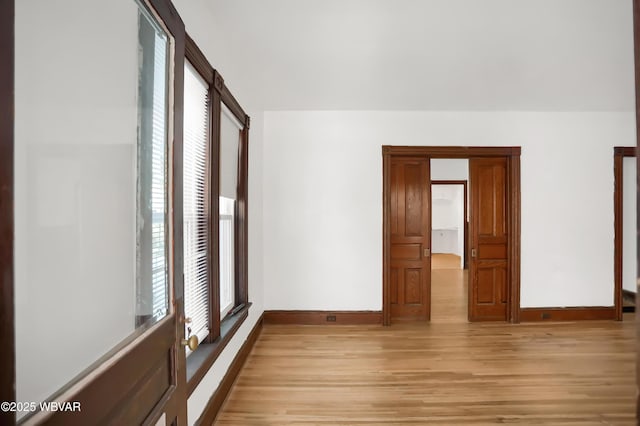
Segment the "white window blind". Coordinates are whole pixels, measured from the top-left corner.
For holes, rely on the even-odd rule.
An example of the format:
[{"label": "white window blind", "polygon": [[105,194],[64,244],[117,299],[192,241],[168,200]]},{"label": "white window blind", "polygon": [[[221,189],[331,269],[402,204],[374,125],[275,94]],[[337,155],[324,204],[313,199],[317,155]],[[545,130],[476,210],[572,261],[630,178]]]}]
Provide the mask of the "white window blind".
[{"label": "white window blind", "polygon": [[183,168],[184,201],[183,205],[184,237],[184,280],[185,314],[192,320],[187,326],[186,334],[197,335],[201,342],[209,334],[209,308],[208,243],[208,222],[209,210],[207,206],[206,182],[207,178],[207,137],[209,124],[208,115],[208,86],[191,64],[185,61],[184,122]]}]

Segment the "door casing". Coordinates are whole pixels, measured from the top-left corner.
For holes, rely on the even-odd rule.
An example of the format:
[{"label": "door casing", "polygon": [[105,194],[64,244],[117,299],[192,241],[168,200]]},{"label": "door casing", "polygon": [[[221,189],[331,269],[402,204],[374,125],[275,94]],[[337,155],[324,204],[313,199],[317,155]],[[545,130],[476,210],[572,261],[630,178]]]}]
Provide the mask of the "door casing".
[{"label": "door casing", "polygon": [[614,296],[615,318],[618,322],[623,320],[623,294],[622,290],[623,258],[623,166],[623,161],[624,157],[636,157],[636,147],[615,147],[614,150]]},{"label": "door casing", "polygon": [[508,263],[509,293],[507,311],[507,321],[513,323],[519,323],[520,319],[520,218],[521,214],[520,195],[520,163],[521,147],[467,147],[417,146],[386,146],[382,146],[383,161],[383,323],[386,327],[391,324],[390,289],[390,166],[392,157],[416,157],[454,159],[466,159],[482,157],[505,157],[507,161],[507,205],[508,231]]}]

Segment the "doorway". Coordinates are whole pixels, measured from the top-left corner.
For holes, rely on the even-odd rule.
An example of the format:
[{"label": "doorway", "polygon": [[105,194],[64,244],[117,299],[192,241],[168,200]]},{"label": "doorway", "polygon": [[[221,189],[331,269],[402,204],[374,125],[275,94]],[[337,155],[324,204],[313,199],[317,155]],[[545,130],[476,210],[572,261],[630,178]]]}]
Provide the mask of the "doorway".
[{"label": "doorway", "polygon": [[[431,322],[450,323],[467,322],[468,313],[468,210],[468,196],[467,192],[468,172],[468,160],[462,159],[431,159],[431,196],[432,204],[431,227],[431,258]],[[450,170],[459,173],[454,177],[460,177],[465,180],[435,180],[442,175],[438,173],[439,169]]]},{"label": "doorway", "polygon": [[519,322],[520,262],[520,147],[427,147],[383,146],[383,324],[389,325],[393,322],[404,320],[430,321],[431,315],[431,196],[430,159],[468,159],[470,166],[469,192],[471,201],[469,262],[468,317],[470,321],[498,321]]},{"label": "doorway", "polygon": [[623,312],[635,312],[636,286],[636,258],[637,254],[636,241],[636,219],[637,215],[636,192],[636,147],[614,147],[614,295],[615,317],[618,321],[623,320]]}]

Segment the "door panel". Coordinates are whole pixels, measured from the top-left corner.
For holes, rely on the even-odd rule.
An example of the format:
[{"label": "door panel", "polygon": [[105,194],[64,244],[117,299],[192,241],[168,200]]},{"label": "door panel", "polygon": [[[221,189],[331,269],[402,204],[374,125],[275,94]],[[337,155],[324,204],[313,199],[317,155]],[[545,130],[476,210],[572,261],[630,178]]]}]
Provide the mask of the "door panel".
[{"label": "door panel", "polygon": [[[42,407],[55,407],[64,402],[63,409],[39,410],[24,415],[19,421],[24,424],[75,425],[111,424],[118,425],[155,424],[162,418],[168,424],[187,425],[185,352],[180,340],[184,337],[182,271],[182,233],[174,230],[182,228],[182,203],[182,142],[183,68],[185,37],[184,24],[170,0],[144,0],[139,2],[118,2],[104,18],[122,27],[124,36],[114,38],[123,43],[122,49],[95,49],[95,55],[83,58],[89,64],[94,56],[117,70],[118,82],[128,81],[133,84],[106,84],[106,75],[96,75],[105,88],[123,86],[122,97],[115,95],[106,102],[82,103],[86,113],[98,117],[97,123],[106,125],[125,139],[116,143],[104,135],[86,135],[77,140],[64,139],[66,144],[54,150],[66,155],[63,166],[75,173],[96,164],[121,176],[120,170],[130,171],[125,185],[110,181],[108,203],[99,203],[104,196],[99,187],[82,191],[83,206],[63,201],[64,211],[74,211],[67,228],[86,230],[87,238],[80,239],[85,250],[61,250],[67,245],[57,245],[61,268],[68,263],[93,275],[104,270],[124,270],[121,276],[89,282],[80,279],[88,300],[75,297],[73,303],[87,315],[73,315],[63,324],[49,325],[60,336],[68,337],[68,343],[55,345],[66,350],[64,359],[37,351],[34,356],[60,362],[47,368],[60,374],[61,368],[79,361],[78,368],[86,368],[78,373],[68,370],[48,389]],[[67,317],[70,291],[59,291],[56,285],[69,288],[70,277],[78,274],[59,268],[64,280],[44,279],[45,287],[60,295],[62,302],[44,299]],[[121,244],[108,220],[114,219],[103,206],[113,202],[135,226],[134,219],[140,218],[143,224],[138,227],[125,224]],[[78,2],[61,1],[52,6],[57,16],[78,14]],[[109,169],[106,165],[114,146],[126,149],[122,168]],[[63,87],[69,76],[77,72],[77,66],[64,63],[52,85]],[[109,114],[121,110],[134,112],[133,120],[107,120]],[[85,28],[85,20],[73,19],[65,23],[72,35]],[[77,118],[58,121],[58,133],[77,126]],[[33,383],[41,382],[38,369],[28,368],[22,372]],[[104,25],[91,35],[99,47],[105,38],[99,31],[109,27]],[[84,246],[106,249],[111,256],[97,256]],[[121,333],[107,338],[102,331],[123,325]],[[83,347],[95,350],[85,359],[79,359],[77,351]],[[105,300],[122,289],[124,297],[108,305]],[[77,323],[86,323],[83,327],[93,342],[78,334]],[[90,225],[110,229],[101,239]],[[77,35],[69,39],[71,50],[78,50]],[[35,166],[27,165],[23,168],[30,175]],[[117,251],[123,254],[121,262],[112,255]],[[48,167],[49,177],[61,175]],[[122,63],[122,57],[129,57],[134,64]],[[101,171],[94,168],[85,174],[91,176]],[[82,47],[91,45],[84,34]],[[117,244],[116,251],[104,244]],[[53,18],[51,27],[60,24]],[[106,306],[113,309],[99,311]]]},{"label": "door panel", "polygon": [[508,263],[508,245],[507,202],[507,159],[503,157],[470,159],[471,213],[470,231],[472,255],[470,260],[469,307],[469,321],[498,320],[507,321],[508,281],[507,267]]},{"label": "door panel", "polygon": [[428,320],[430,315],[430,259],[429,255],[430,245],[430,186],[429,163],[426,158],[392,158],[390,166],[390,228],[391,234],[390,243],[390,292],[391,320],[409,319]]}]

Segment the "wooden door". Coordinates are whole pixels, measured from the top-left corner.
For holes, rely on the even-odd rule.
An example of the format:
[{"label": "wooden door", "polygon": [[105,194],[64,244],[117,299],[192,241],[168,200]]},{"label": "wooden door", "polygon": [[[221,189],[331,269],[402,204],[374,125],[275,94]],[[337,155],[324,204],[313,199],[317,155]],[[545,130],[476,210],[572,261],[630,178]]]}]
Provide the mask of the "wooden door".
[{"label": "wooden door", "polygon": [[391,320],[409,319],[414,320],[428,320],[430,316],[430,244],[431,240],[430,217],[430,183],[429,160],[424,158],[392,158],[390,164],[390,206],[389,210],[390,224],[390,280],[389,295]]},{"label": "wooden door", "polygon": [[488,321],[495,320],[506,321],[508,317],[509,284],[508,263],[507,182],[507,157],[492,157],[490,158],[473,158],[469,160],[470,176],[471,219],[470,226],[471,252],[469,282],[469,321]]}]

